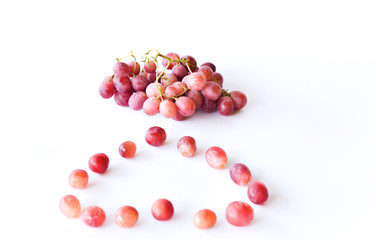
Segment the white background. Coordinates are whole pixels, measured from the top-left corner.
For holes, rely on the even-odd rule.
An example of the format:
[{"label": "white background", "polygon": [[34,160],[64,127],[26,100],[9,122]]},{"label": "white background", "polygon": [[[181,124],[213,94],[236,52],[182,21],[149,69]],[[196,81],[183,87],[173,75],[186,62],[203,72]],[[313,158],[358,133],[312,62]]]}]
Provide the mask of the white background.
[{"label": "white background", "polygon": [[[280,239],[376,239],[376,234],[376,151],[375,103],[376,55],[375,6],[369,1],[292,1],[60,1],[20,1],[0,2],[1,36],[0,40],[1,180],[0,216],[1,239]],[[131,50],[140,54],[157,47],[162,53],[172,52],[193,55],[200,63],[212,60],[224,77],[226,89],[244,91],[248,97],[248,105],[232,117],[198,113],[188,120],[179,122],[118,107],[114,101],[101,99],[97,88],[105,76],[110,75],[116,57],[127,55]],[[246,190],[232,183],[227,170],[212,170],[203,159],[205,149],[215,145],[223,147],[229,156],[229,166],[237,162],[247,163],[253,174],[253,179],[264,182],[269,188],[270,198],[264,206],[254,206],[255,220],[248,227],[236,228],[227,223],[224,216],[225,205],[236,200],[247,201]],[[89,228],[78,219],[66,219],[58,210],[59,199],[66,194],[75,194],[83,206],[100,205],[108,214],[104,226],[97,229]],[[121,229],[113,223],[115,209],[126,204],[135,206],[141,215],[139,221],[133,229]],[[149,213],[152,202],[159,197],[169,198],[175,206],[175,217],[167,222],[156,222]],[[218,221],[213,229],[206,231],[196,229],[192,222],[193,213],[202,208],[211,208],[217,213]],[[96,152],[104,152],[110,156],[110,166],[106,175],[100,176],[89,171],[87,165],[88,158]],[[176,151],[176,142],[184,135],[192,135],[198,143],[197,156],[191,159],[182,158]],[[144,140],[145,129],[155,125],[165,128],[168,136],[165,144],[158,148],[149,147]],[[68,173],[77,168],[88,170],[90,179],[89,188],[80,191],[72,189],[67,184]],[[121,159],[117,151],[118,144],[130,139],[137,144],[138,152],[133,160]]]}]

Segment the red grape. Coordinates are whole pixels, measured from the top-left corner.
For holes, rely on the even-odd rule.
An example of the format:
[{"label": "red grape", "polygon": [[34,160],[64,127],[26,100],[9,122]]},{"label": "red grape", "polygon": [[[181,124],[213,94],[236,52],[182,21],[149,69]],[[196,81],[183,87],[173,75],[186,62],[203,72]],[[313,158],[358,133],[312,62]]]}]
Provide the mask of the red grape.
[{"label": "red grape", "polygon": [[81,218],[84,223],[91,227],[99,227],[103,225],[105,221],[106,217],[105,213],[102,208],[101,208],[97,206],[91,206],[84,208],[81,214]]},{"label": "red grape", "polygon": [[148,86],[150,82],[144,77],[140,75],[135,76],[137,77],[131,77],[130,79],[132,87],[135,91],[145,91],[146,87]]},{"label": "red grape", "polygon": [[179,81],[181,81],[184,77],[188,75],[188,71],[185,66],[181,65],[175,65],[172,69],[172,73],[176,76]]},{"label": "red grape", "polygon": [[196,110],[200,108],[203,102],[203,97],[200,91],[190,90],[188,90],[186,94],[186,97],[188,97],[192,99],[194,101]]},{"label": "red grape", "polygon": [[222,88],[223,85],[223,77],[220,73],[216,72],[214,72],[210,80],[209,81],[218,83]]},{"label": "red grape", "polygon": [[239,201],[236,201],[231,203],[227,206],[225,214],[226,216],[226,220],[231,224],[235,226],[245,226],[247,225],[253,220],[254,216],[253,210],[251,206],[247,203]]},{"label": "red grape", "polygon": [[118,62],[114,65],[113,69],[115,76],[117,76],[128,77],[130,72],[129,66],[126,63],[122,62]]},{"label": "red grape", "polygon": [[206,84],[206,80],[204,75],[203,74],[199,72],[196,72],[189,75],[185,78],[185,82],[189,89],[194,90],[200,90],[204,88]]},{"label": "red grape", "polygon": [[217,106],[218,102],[217,100],[210,100],[204,97],[203,96],[203,101],[200,109],[201,109],[202,112],[211,113],[216,111],[217,110]]},{"label": "red grape", "polygon": [[181,57],[181,60],[190,60],[186,63],[187,62],[182,62],[183,67],[184,66],[187,66],[188,63],[188,65],[191,70],[192,71],[197,68],[197,62],[194,57],[193,57],[189,55],[184,55],[186,56]]},{"label": "red grape", "polygon": [[202,73],[204,75],[206,80],[209,81],[211,78],[213,74],[213,70],[208,66],[201,66],[198,71]]},{"label": "red grape", "polygon": [[237,110],[241,109],[242,108],[246,105],[247,101],[247,97],[246,96],[243,92],[239,91],[232,91],[231,93],[230,91],[230,96],[234,103],[234,109]]},{"label": "red grape", "polygon": [[130,228],[134,226],[138,220],[139,216],[138,212],[134,207],[130,206],[123,206],[116,211],[115,218],[115,223],[119,226],[123,228]]},{"label": "red grape", "polygon": [[160,100],[153,97],[149,97],[143,104],[143,109],[145,113],[146,114],[150,116],[151,116],[155,115],[159,113],[159,110]]},{"label": "red grape", "polygon": [[59,208],[62,214],[67,217],[70,218],[76,218],[80,216],[81,210],[81,205],[79,201],[75,196],[71,195],[66,195],[62,197],[59,204]]},{"label": "red grape", "polygon": [[176,101],[175,103],[177,107],[178,112],[182,115],[185,116],[190,116],[194,113],[196,109],[195,108],[195,102],[190,98],[184,96],[180,96]]},{"label": "red grape", "polygon": [[158,199],[153,203],[151,212],[152,212],[153,217],[157,220],[161,221],[165,221],[171,219],[174,213],[174,208],[172,204],[169,200],[165,199]]},{"label": "red grape", "polygon": [[196,142],[194,138],[189,136],[185,136],[181,138],[180,138],[177,144],[177,148],[180,153],[184,156],[187,157],[191,157],[195,155],[196,151]]},{"label": "red grape", "polygon": [[201,91],[201,92],[206,99],[211,100],[217,100],[221,96],[222,90],[218,83],[212,82],[207,82],[205,86]]},{"label": "red grape", "polygon": [[89,167],[93,172],[101,174],[105,173],[109,165],[109,159],[107,155],[103,153],[98,153],[94,155],[89,159],[89,164],[88,162]]},{"label": "red grape", "polygon": [[114,97],[115,102],[120,106],[126,107],[130,105],[128,103],[130,96],[134,93],[132,92],[134,91],[130,90],[126,92],[117,92],[116,90]]},{"label": "red grape", "polygon": [[216,146],[213,146],[208,149],[205,154],[205,158],[208,164],[212,167],[216,169],[222,169],[226,167],[228,159],[227,156],[226,152],[221,148]]},{"label": "red grape", "polygon": [[174,120],[178,121],[182,121],[186,119],[188,117],[181,115],[178,111],[175,116],[171,118]]},{"label": "red grape", "polygon": [[[172,69],[176,64],[177,66],[177,62],[170,62],[169,66],[168,64],[168,61],[168,60],[164,58],[163,57],[162,62],[163,67],[165,67],[168,65],[168,67],[167,69]],[[168,53],[165,55],[173,60],[178,59],[180,59],[178,54],[174,53]]]},{"label": "red grape", "polygon": [[193,221],[195,226],[200,229],[207,229],[211,228],[215,225],[217,218],[215,213],[211,210],[207,209],[205,209],[198,211],[194,216],[194,217]]},{"label": "red grape", "polygon": [[228,116],[232,114],[234,110],[234,104],[232,99],[228,96],[224,96],[219,99],[217,107],[218,110],[221,115]]},{"label": "red grape", "polygon": [[143,105],[144,103],[148,98],[145,93],[146,92],[140,91],[133,93],[130,97],[128,103],[130,108],[132,108],[134,110],[139,110],[143,108]]},{"label": "red grape", "polygon": [[68,180],[70,186],[76,189],[83,189],[87,187],[88,181],[88,175],[86,171],[82,169],[75,169],[77,170],[73,170],[70,174]]},{"label": "red grape", "polygon": [[255,204],[263,204],[268,198],[268,191],[265,185],[262,183],[258,181],[254,181],[256,182],[251,182],[248,187],[247,194],[251,202],[252,202]]},{"label": "red grape", "polygon": [[168,73],[166,73],[161,77],[160,82],[161,84],[166,87],[171,85],[176,82],[177,82],[177,77],[175,75]]},{"label": "red grape", "polygon": [[238,163],[231,166],[229,171],[231,179],[235,182],[234,183],[240,186],[248,186],[249,183],[252,177],[251,173],[248,167],[245,165],[241,163]]},{"label": "red grape", "polygon": [[145,62],[144,65],[144,70],[149,73],[153,73],[155,72],[157,67],[154,61],[149,60]]},{"label": "red grape", "polygon": [[114,85],[116,90],[119,92],[125,92],[129,91],[132,87],[132,84],[130,79],[128,78],[130,77],[119,76],[115,76],[113,80]]},{"label": "red grape", "polygon": [[165,141],[167,136],[165,131],[163,128],[156,126],[149,128],[146,133],[145,138],[146,142],[150,145],[154,146],[158,146],[162,145]]},{"label": "red grape", "polygon": [[175,116],[177,112],[177,108],[175,103],[169,100],[165,100],[161,102],[159,108],[160,112],[163,116],[167,118],[171,118]]},{"label": "red grape", "polygon": [[155,72],[153,73],[147,73],[146,78],[149,82],[150,83],[154,82],[156,79],[156,73]]},{"label": "red grape", "polygon": [[209,62],[206,62],[202,64],[201,67],[205,66],[209,66],[212,70],[214,72],[216,72],[216,67],[213,63]]},{"label": "red grape", "polygon": [[148,85],[145,91],[146,91],[146,95],[149,97],[159,97],[161,94],[165,93],[165,88],[162,84],[153,82]]},{"label": "red grape", "polygon": [[119,152],[122,157],[125,158],[129,159],[133,158],[136,152],[136,144],[134,142],[130,141],[126,141],[121,144],[120,144],[119,148]]},{"label": "red grape", "polygon": [[114,95],[115,91],[115,87],[112,78],[112,76],[107,76],[103,81],[100,86],[99,91],[99,93],[101,97],[106,99],[110,98]]},{"label": "red grape", "polygon": [[133,75],[138,75],[140,72],[140,64],[138,62],[132,61],[128,63],[129,68],[131,73],[135,74]]}]

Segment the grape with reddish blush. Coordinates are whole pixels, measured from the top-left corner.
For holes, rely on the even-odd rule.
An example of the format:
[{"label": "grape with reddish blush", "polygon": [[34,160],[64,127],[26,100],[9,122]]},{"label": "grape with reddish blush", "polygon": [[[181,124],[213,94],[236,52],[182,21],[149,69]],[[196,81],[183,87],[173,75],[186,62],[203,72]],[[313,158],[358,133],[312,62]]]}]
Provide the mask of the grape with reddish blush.
[{"label": "grape with reddish blush", "polygon": [[134,110],[141,110],[143,107],[144,102],[148,99],[147,95],[142,91],[137,91],[139,92],[134,92],[130,97],[128,101],[129,107],[133,109]]},{"label": "grape with reddish blush", "polygon": [[185,82],[188,88],[194,90],[201,90],[205,87],[206,83],[206,81],[205,77],[202,73],[198,72],[196,72],[187,76],[183,82]]},{"label": "grape with reddish blush", "polygon": [[146,87],[148,86],[150,82],[144,77],[139,75],[130,78],[131,84],[131,85],[134,91],[145,91]]},{"label": "grape with reddish blush", "polygon": [[118,92],[126,92],[132,89],[132,83],[129,77],[121,76],[115,76],[113,79],[113,81],[115,88]]},{"label": "grape with reddish blush", "polygon": [[91,227],[99,227],[103,225],[105,221],[106,217],[105,213],[102,208],[101,208],[97,206],[89,206],[82,210],[81,217],[82,221],[87,225]]},{"label": "grape with reddish blush", "polygon": [[146,142],[150,145],[155,146],[161,146],[165,141],[167,136],[165,131],[163,128],[156,126],[150,128],[146,131],[145,138]]},{"label": "grape with reddish blush", "polygon": [[163,116],[167,118],[171,118],[175,116],[177,113],[177,108],[175,103],[169,100],[165,100],[161,102],[159,108],[160,112]]},{"label": "grape with reddish blush", "polygon": [[88,164],[89,167],[93,172],[101,174],[105,173],[109,165],[109,159],[107,155],[103,153],[98,153],[90,157]]},{"label": "grape with reddish blush", "polygon": [[216,67],[213,63],[209,62],[207,62],[203,63],[200,67],[207,66],[211,68],[212,70],[212,72],[216,72]]},{"label": "grape with reddish blush", "polygon": [[118,62],[114,65],[113,69],[115,76],[124,77],[128,77],[130,72],[130,68],[129,68],[128,64],[127,64],[123,62]]},{"label": "grape with reddish blush", "polygon": [[103,81],[100,86],[99,91],[100,96],[105,99],[109,99],[110,98],[114,95],[115,91],[115,87],[111,76],[107,76]]},{"label": "grape with reddish blush", "polygon": [[222,92],[222,88],[217,83],[213,82],[207,82],[205,86],[201,91],[202,94],[206,99],[211,100],[216,100],[220,98]]},{"label": "grape with reddish blush", "polygon": [[155,115],[159,113],[159,109],[160,101],[159,99],[153,97],[149,97],[143,104],[143,109],[145,113],[146,114],[150,116],[151,116]]},{"label": "grape with reddish blush", "polygon": [[196,142],[194,138],[190,136],[183,136],[185,137],[180,138],[177,144],[177,148],[180,153],[184,156],[187,157],[192,157],[195,155],[196,151]]},{"label": "grape with reddish blush", "polygon": [[243,92],[239,91],[232,91],[231,93],[230,91],[230,96],[234,103],[234,109],[237,110],[242,109],[247,103],[247,99],[246,95]]},{"label": "grape with reddish blush", "polygon": [[190,98],[183,96],[182,96],[178,98],[175,103],[178,111],[181,115],[186,116],[190,116],[195,112],[196,108],[195,102]]},{"label": "grape with reddish blush", "polygon": [[150,61],[146,61],[144,64],[144,70],[149,73],[154,73],[156,71],[157,67],[155,63],[155,62],[148,60]]},{"label": "grape with reddish blush", "polygon": [[254,216],[253,208],[247,203],[240,201],[236,201],[231,203],[227,206],[225,213],[226,219],[231,225],[238,226],[245,226],[249,224],[253,220]]},{"label": "grape with reddish blush", "polygon": [[123,228],[130,228],[134,226],[137,222],[139,217],[138,211],[133,207],[131,206],[123,206],[116,211],[115,218],[115,223],[119,226]]},{"label": "grape with reddish blush", "polygon": [[189,72],[188,71],[186,67],[182,65],[175,65],[172,69],[172,73],[176,76],[179,81],[181,81],[184,77],[188,75]]},{"label": "grape with reddish blush", "polygon": [[166,221],[172,218],[174,213],[174,209],[173,205],[169,200],[165,199],[158,199],[153,203],[151,211],[154,218],[159,221]]},{"label": "grape with reddish blush", "polygon": [[61,213],[68,218],[76,218],[80,216],[81,210],[81,205],[78,199],[73,195],[66,195],[62,197],[60,201],[59,206]]},{"label": "grape with reddish blush", "polygon": [[226,152],[221,148],[216,146],[213,146],[208,149],[205,154],[205,158],[208,164],[213,168],[218,169],[222,169],[226,167],[228,159],[227,156]]},{"label": "grape with reddish blush", "polygon": [[126,141],[122,143],[121,143],[119,147],[119,151],[120,155],[124,158],[130,159],[133,158],[136,152],[136,144],[134,142],[130,141]]},{"label": "grape with reddish blush", "polygon": [[77,189],[83,189],[87,187],[88,183],[88,175],[86,171],[82,169],[76,169],[71,172],[68,179],[68,182],[71,187]]},{"label": "grape with reddish blush", "polygon": [[231,166],[229,170],[230,176],[234,183],[240,186],[248,186],[249,182],[250,182],[252,177],[251,172],[247,166],[241,163],[237,163],[232,166]]},{"label": "grape with reddish blush", "polygon": [[217,108],[219,113],[224,116],[230,116],[234,111],[234,104],[232,99],[228,96],[224,96],[220,98],[217,104]]},{"label": "grape with reddish blush", "polygon": [[203,97],[203,99],[202,104],[200,108],[202,112],[209,113],[215,112],[217,109],[218,104],[218,100],[210,100],[205,97]]},{"label": "grape with reddish blush", "polygon": [[198,71],[202,73],[205,77],[205,78],[208,82],[212,77],[213,73],[213,70],[208,66],[201,66]]},{"label": "grape with reddish blush", "polygon": [[141,72],[140,71],[141,68],[139,63],[134,61],[132,61],[128,63],[129,68],[131,73],[135,75],[137,75]]},{"label": "grape with reddish blush", "polygon": [[212,75],[211,79],[209,81],[218,83],[222,88],[223,85],[223,77],[220,73],[216,72],[215,71]]},{"label": "grape with reddish blush", "polygon": [[[163,67],[167,67],[167,69],[172,69],[176,64],[177,66],[177,63],[172,61],[172,63],[171,61],[169,65],[168,63],[168,59],[164,58],[163,57],[162,62]],[[178,59],[180,59],[178,54],[176,53],[168,53],[165,55],[173,60]]]},{"label": "grape with reddish blush", "polygon": [[194,216],[194,217],[193,221],[195,226],[200,229],[207,229],[212,228],[215,224],[217,220],[216,214],[211,210],[207,209],[205,209],[198,211]]},{"label": "grape with reddish blush", "polygon": [[129,99],[133,93],[133,92],[134,91],[130,90],[126,92],[117,92],[116,90],[114,97],[115,102],[120,106],[127,107],[129,106],[128,101],[129,103]]},{"label": "grape with reddish blush", "polygon": [[197,68],[197,62],[194,57],[193,57],[189,55],[186,55],[181,57],[181,60],[190,60],[186,62],[182,62],[182,65],[187,67],[188,64],[190,70],[193,71]]},{"label": "grape with reddish blush", "polygon": [[249,200],[255,204],[259,204],[260,205],[264,203],[268,198],[269,195],[266,186],[262,183],[258,181],[254,181],[256,182],[251,182],[248,187],[247,193]]}]

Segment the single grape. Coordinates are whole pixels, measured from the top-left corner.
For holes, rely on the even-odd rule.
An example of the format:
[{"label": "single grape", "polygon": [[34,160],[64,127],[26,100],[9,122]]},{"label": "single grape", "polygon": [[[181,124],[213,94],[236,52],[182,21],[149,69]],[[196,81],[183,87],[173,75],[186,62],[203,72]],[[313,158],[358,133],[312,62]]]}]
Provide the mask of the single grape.
[{"label": "single grape", "polygon": [[191,98],[184,96],[180,96],[176,101],[175,103],[178,111],[181,115],[186,116],[190,116],[194,113],[196,109],[195,108],[195,103]]},{"label": "single grape", "polygon": [[245,226],[249,224],[253,219],[254,217],[254,213],[252,207],[247,203],[239,201],[235,201],[235,202],[230,203],[227,207],[225,212],[226,220],[231,224],[235,226]]},{"label": "single grape", "polygon": [[188,75],[189,72],[188,71],[186,67],[182,65],[175,65],[172,69],[172,73],[176,76],[179,81],[181,81],[184,77]]},{"label": "single grape", "polygon": [[66,195],[62,197],[59,204],[59,208],[62,214],[67,217],[70,218],[76,218],[80,216],[81,210],[81,205],[79,201],[75,196],[71,195]]},{"label": "single grape", "polygon": [[144,65],[144,70],[149,73],[153,73],[155,72],[157,67],[154,61],[149,60],[145,62]]},{"label": "single grape", "polygon": [[156,73],[155,72],[153,73],[147,73],[146,79],[150,82],[149,83],[155,82],[156,80]]},{"label": "single grape", "polygon": [[200,109],[201,109],[202,112],[209,113],[215,112],[217,110],[218,100],[210,100],[204,97],[203,96],[203,101]]},{"label": "single grape", "polygon": [[221,115],[227,116],[231,115],[234,111],[234,104],[232,99],[228,96],[224,96],[219,99],[217,107],[218,110]]},{"label": "single grape", "polygon": [[256,182],[251,182],[248,187],[247,193],[249,200],[255,204],[262,204],[267,200],[269,195],[266,186],[262,183],[258,181],[254,181]]},{"label": "single grape", "polygon": [[205,78],[208,82],[212,77],[213,73],[213,70],[208,66],[201,66],[198,71],[202,73],[205,77]]},{"label": "single grape", "polygon": [[112,78],[112,76],[107,76],[103,81],[100,86],[99,89],[99,93],[102,98],[107,99],[111,98],[114,95],[115,91],[115,87]]},{"label": "single grape", "polygon": [[120,155],[124,158],[130,159],[133,158],[136,152],[136,144],[134,142],[130,141],[126,141],[122,143],[121,143],[119,147],[119,151]]},{"label": "single grape", "polygon": [[207,229],[212,228],[215,224],[217,220],[216,214],[211,210],[207,209],[205,209],[198,211],[194,216],[193,221],[195,226],[200,229]]},{"label": "single grape", "polygon": [[141,72],[140,71],[141,68],[139,63],[134,61],[132,61],[128,63],[129,68],[131,73],[135,74],[133,75],[137,75]]},{"label": "single grape", "polygon": [[145,78],[142,76],[138,75],[134,77],[131,77],[130,79],[132,87],[135,91],[145,91],[146,87],[148,86],[150,82]]},{"label": "single grape", "polygon": [[132,84],[130,79],[128,78],[130,77],[118,76],[115,75],[114,79],[113,77],[113,82],[116,90],[119,92],[125,92],[129,91],[132,87]]},{"label": "single grape", "polygon": [[172,217],[174,213],[174,209],[173,205],[169,200],[165,199],[158,199],[153,203],[151,211],[154,218],[159,221],[166,221],[172,218]]},{"label": "single grape", "polygon": [[141,110],[143,107],[144,102],[148,99],[147,95],[142,91],[137,91],[139,92],[134,92],[129,99],[128,103],[130,108],[132,108],[134,110]]},{"label": "single grape", "polygon": [[169,98],[174,98],[172,97],[178,96],[179,91],[177,87],[173,85],[169,85],[171,86],[167,86],[165,90],[165,96]]},{"label": "single grape", "polygon": [[189,89],[194,90],[201,90],[205,87],[206,83],[206,81],[205,77],[202,73],[198,72],[196,72],[187,76],[187,77],[184,82],[185,82]]},{"label": "single grape", "polygon": [[212,70],[214,72],[216,72],[216,67],[213,63],[209,62],[206,62],[202,64],[201,67],[205,66],[209,66]]},{"label": "single grape", "polygon": [[97,206],[89,206],[82,210],[81,217],[82,221],[87,225],[91,227],[99,227],[103,225],[105,221],[106,217],[105,213],[102,208],[101,208]]},{"label": "single grape", "polygon": [[159,106],[159,110],[162,115],[167,118],[171,118],[175,116],[177,112],[177,108],[175,103],[169,100],[165,100],[161,102]]},{"label": "single grape", "polygon": [[216,100],[220,98],[222,92],[222,88],[217,83],[213,82],[207,82],[205,86],[201,91],[201,92],[206,99],[211,100]]},{"label": "single grape", "polygon": [[159,110],[160,100],[156,98],[152,97],[147,99],[146,100],[143,105],[143,109],[145,113],[146,114],[150,116],[151,116],[155,115],[159,113]]},{"label": "single grape", "polygon": [[[162,62],[163,67],[166,67],[171,70],[176,64],[177,66],[177,62],[170,62],[169,66],[168,64],[168,61],[168,60],[164,58],[163,57]],[[165,55],[173,60],[178,59],[180,59],[178,54],[176,53],[168,53]],[[168,67],[166,66],[168,65],[168,66]]]},{"label": "single grape", "polygon": [[68,182],[71,187],[77,189],[83,189],[87,187],[88,183],[88,175],[86,171],[82,169],[74,169],[70,174],[68,178]]},{"label": "single grape", "polygon": [[165,87],[169,86],[178,81],[176,76],[174,74],[166,73],[161,77],[160,82],[160,83]]},{"label": "single grape", "polygon": [[114,97],[115,102],[120,106],[127,107],[129,106],[128,102],[130,97],[133,93],[133,92],[134,91],[130,90],[126,92],[120,92],[116,91]]},{"label": "single grape", "polygon": [[230,91],[230,96],[234,103],[234,109],[237,110],[242,109],[247,103],[247,99],[246,95],[243,92],[239,91],[232,91],[231,93]]},{"label": "single grape", "polygon": [[123,228],[130,228],[134,226],[138,220],[139,216],[138,212],[134,207],[130,206],[123,206],[116,211],[115,218],[115,223],[119,226]]},{"label": "single grape", "polygon": [[127,64],[123,62],[118,62],[114,65],[113,69],[115,76],[129,77],[130,69],[128,65],[129,64]]},{"label": "single grape", "polygon": [[194,57],[193,57],[189,55],[184,55],[186,56],[181,57],[181,60],[190,60],[186,63],[187,62],[182,62],[182,65],[187,67],[187,63],[188,65],[192,72],[193,71],[197,68],[197,62]]},{"label": "single grape", "polygon": [[252,177],[251,173],[248,167],[245,165],[241,163],[237,163],[232,166],[231,166],[229,170],[230,176],[234,183],[240,186],[248,186],[249,183]]},{"label": "single grape", "polygon": [[148,85],[145,91],[147,96],[150,97],[155,97],[155,98],[160,96],[160,95],[165,93],[165,88],[162,84],[153,82]]},{"label": "single grape", "polygon": [[90,157],[88,164],[89,167],[93,172],[101,174],[105,173],[109,165],[109,159],[107,155],[103,153],[98,153]]},{"label": "single grape", "polygon": [[226,152],[221,148],[216,146],[213,146],[208,149],[205,154],[205,158],[208,164],[212,167],[216,169],[222,169],[226,167],[228,159],[227,156]]},{"label": "single grape", "polygon": [[190,98],[194,101],[196,110],[200,109],[201,106],[203,102],[203,97],[201,92],[199,91],[192,90],[188,90],[185,95]]},{"label": "single grape", "polygon": [[154,146],[158,146],[162,145],[165,141],[167,136],[165,131],[163,128],[156,126],[149,128],[146,132],[145,139],[148,144]]},{"label": "single grape", "polygon": [[178,121],[182,121],[186,119],[188,117],[181,115],[178,111],[174,117],[172,117],[173,120]]},{"label": "single grape", "polygon": [[220,73],[216,72],[215,71],[212,75],[211,79],[209,81],[218,83],[222,88],[223,85],[223,77]]},{"label": "single grape", "polygon": [[195,155],[196,151],[196,142],[194,138],[190,136],[183,136],[185,137],[180,138],[177,144],[177,148],[180,153],[184,156],[187,157],[192,157]]}]

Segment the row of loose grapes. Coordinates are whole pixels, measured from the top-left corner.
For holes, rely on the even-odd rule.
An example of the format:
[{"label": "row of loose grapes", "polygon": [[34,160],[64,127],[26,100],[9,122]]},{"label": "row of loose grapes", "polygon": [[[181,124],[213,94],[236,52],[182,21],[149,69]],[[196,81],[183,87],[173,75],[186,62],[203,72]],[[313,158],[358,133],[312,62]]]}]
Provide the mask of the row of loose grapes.
[{"label": "row of loose grapes", "polygon": [[[104,224],[106,217],[104,210],[98,206],[91,206],[87,207],[81,211],[81,205],[79,200],[73,195],[69,194],[62,197],[60,201],[60,210],[67,218],[76,218],[81,217],[83,222],[92,227],[99,227]],[[268,191],[264,184],[258,181],[250,182],[252,177],[251,173],[248,167],[241,163],[235,163],[229,170],[231,179],[239,186],[248,186],[247,194],[251,202],[258,204],[262,204],[268,199]],[[254,216],[253,209],[248,203],[240,201],[234,201],[227,206],[226,211],[226,220],[231,224],[235,226],[246,226],[252,221]],[[116,211],[115,218],[115,223],[119,226],[125,228],[129,228],[134,226],[138,220],[139,215],[137,210],[132,206],[126,205],[121,207]],[[167,199],[161,198],[154,202],[151,209],[152,216],[159,221],[166,221],[172,218],[174,214],[174,208],[172,203]],[[210,167],[217,169],[224,169],[227,165],[228,160],[226,152],[221,148],[217,146],[212,146],[205,152],[205,158]],[[200,229],[205,229],[212,228],[215,224],[217,220],[216,214],[210,209],[202,209],[195,214],[193,220],[195,226]],[[163,145],[167,137],[165,130],[157,125],[148,129],[145,136],[145,140],[149,145],[157,147]],[[88,166],[93,173],[103,174],[107,171],[109,164],[109,159],[107,155],[103,153],[97,153],[89,159]],[[77,189],[83,189],[87,187],[89,180],[89,175],[84,169],[76,169],[71,172],[68,178],[68,182],[71,187]],[[181,155],[185,157],[193,157],[196,152],[196,142],[194,138],[190,136],[185,136],[180,138],[177,144],[177,148]],[[131,141],[126,141],[121,143],[118,149],[119,153],[123,158],[130,159],[135,156],[137,147],[135,143]]]},{"label": "row of loose grapes", "polygon": [[[155,50],[151,50],[141,57],[142,67],[133,53],[121,59],[117,59],[117,63],[113,66],[113,75],[107,76],[101,84],[99,90],[100,95],[106,99],[113,97],[117,104],[124,107],[129,107],[135,110],[143,110],[146,114],[151,116],[160,113],[165,117],[180,121],[185,119],[199,110],[203,112],[209,113],[217,111],[222,115],[227,116],[244,107],[247,102],[247,97],[242,91],[228,91],[223,88],[223,76],[218,72],[216,72],[216,66],[210,62],[204,62],[199,68],[195,58],[189,55],[179,57],[178,53],[169,53],[164,55]],[[122,59],[132,56],[133,60],[127,63],[123,62]],[[159,71],[160,59],[163,67],[163,71]]]}]

